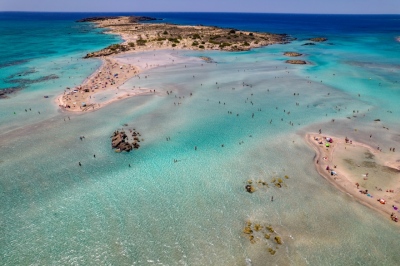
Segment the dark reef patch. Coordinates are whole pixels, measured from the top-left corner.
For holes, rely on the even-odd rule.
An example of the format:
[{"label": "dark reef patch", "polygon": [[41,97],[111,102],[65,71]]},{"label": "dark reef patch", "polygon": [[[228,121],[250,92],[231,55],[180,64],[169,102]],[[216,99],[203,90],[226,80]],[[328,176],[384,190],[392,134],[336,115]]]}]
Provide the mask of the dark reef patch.
[{"label": "dark reef patch", "polygon": [[18,60],[2,63],[0,63],[0,68],[4,68],[8,67],[22,64],[26,63],[30,61],[29,59],[21,59],[23,60]]},{"label": "dark reef patch", "polygon": [[45,76],[35,79],[24,79],[26,78],[12,79],[6,81],[9,83],[17,83],[23,86],[36,83],[44,82],[50,80],[58,79],[59,78],[57,75],[53,74]]}]

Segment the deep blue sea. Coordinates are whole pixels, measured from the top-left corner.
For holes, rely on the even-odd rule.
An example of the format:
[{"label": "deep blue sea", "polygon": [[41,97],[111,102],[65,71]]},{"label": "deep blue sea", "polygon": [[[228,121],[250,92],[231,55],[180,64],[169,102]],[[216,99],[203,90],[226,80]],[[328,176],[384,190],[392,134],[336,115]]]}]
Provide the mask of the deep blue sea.
[{"label": "deep blue sea", "polygon": [[[400,232],[393,222],[339,191],[319,175],[313,167],[314,152],[304,141],[304,133],[322,128],[324,133],[353,139],[383,148],[396,147],[400,152],[400,15],[324,15],[224,13],[34,13],[0,12],[0,89],[14,88],[19,90],[0,102],[0,265],[398,265],[400,258],[398,241]],[[144,15],[163,19],[155,22],[191,25],[209,25],[246,30],[288,34],[296,39],[286,45],[273,45],[244,52],[192,51],[167,50],[120,55],[117,59],[133,62],[142,68],[146,79],[132,78],[122,89],[137,87],[156,89],[157,94],[129,98],[106,106],[94,112],[74,114],[61,111],[54,100],[68,87],[78,86],[101,65],[100,59],[82,59],[88,53],[122,41],[119,36],[111,35],[89,23],[76,23],[77,19],[105,15]],[[125,124],[134,127],[144,136],[140,149],[130,153],[114,153],[110,147],[110,135]],[[272,226],[284,242],[281,246],[259,234],[252,244],[242,230],[248,221]],[[287,175],[283,189],[258,187],[257,193],[249,194],[243,189],[248,180],[269,182]],[[310,64],[303,66],[285,64],[284,51],[299,51]],[[327,37],[327,42],[304,46],[310,37]],[[397,176],[392,183],[396,190],[390,200],[399,199],[400,187]],[[208,56],[218,64],[205,64],[198,56]],[[268,248],[275,250],[275,256],[269,253]],[[177,96],[166,95],[170,90]],[[159,66],[146,69],[147,65]]]}]

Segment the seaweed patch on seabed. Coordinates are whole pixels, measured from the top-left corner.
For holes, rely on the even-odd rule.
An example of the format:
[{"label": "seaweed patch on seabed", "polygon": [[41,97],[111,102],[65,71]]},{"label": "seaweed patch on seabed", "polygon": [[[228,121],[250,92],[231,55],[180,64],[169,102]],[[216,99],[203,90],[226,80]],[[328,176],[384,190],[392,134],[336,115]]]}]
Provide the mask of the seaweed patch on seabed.
[{"label": "seaweed patch on seabed", "polygon": [[344,162],[351,166],[356,166],[356,165],[353,159],[347,158],[343,159]]},{"label": "seaweed patch on seabed", "polygon": [[[250,179],[246,181],[246,183],[245,188],[247,192],[252,193],[256,192],[259,188],[269,188],[269,184],[266,181],[259,179],[257,181]],[[287,185],[283,180],[282,178],[277,177],[273,177],[270,183],[272,185],[276,187],[277,188],[287,187]],[[289,179],[289,176],[285,175],[284,177],[285,179]],[[256,185],[257,187],[257,188],[255,187]]]},{"label": "seaweed patch on seabed", "polygon": [[271,255],[275,255],[276,251],[280,248],[278,247],[283,244],[283,241],[279,234],[277,233],[271,225],[261,225],[261,223],[254,223],[251,221],[247,221],[245,226],[242,232],[248,237],[251,244],[254,244],[258,242],[262,244],[266,244],[266,251],[270,253]]},{"label": "seaweed patch on seabed", "polygon": [[367,161],[363,161],[361,164],[362,167],[371,168],[378,168],[379,165],[375,162]]},{"label": "seaweed patch on seabed", "polygon": [[375,155],[368,151],[364,153],[365,157],[365,159],[374,159]]}]

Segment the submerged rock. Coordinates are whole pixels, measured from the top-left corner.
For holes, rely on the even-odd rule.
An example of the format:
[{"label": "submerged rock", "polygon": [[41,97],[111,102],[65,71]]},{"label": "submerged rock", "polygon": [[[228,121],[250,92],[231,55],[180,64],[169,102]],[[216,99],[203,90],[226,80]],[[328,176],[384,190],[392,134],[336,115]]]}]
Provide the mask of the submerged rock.
[{"label": "submerged rock", "polygon": [[245,234],[249,234],[253,233],[252,229],[250,228],[252,227],[246,226],[243,231]]},{"label": "submerged rock", "polygon": [[256,191],[254,187],[251,185],[246,185],[245,187],[246,191],[250,193],[254,193]]},{"label": "submerged rock", "polygon": [[140,132],[130,130],[130,133],[132,133],[132,134],[128,134],[127,135],[125,131],[115,131],[113,135],[111,136],[111,140],[112,148],[119,152],[122,151],[130,152],[133,149],[139,149],[140,146],[138,142],[140,142],[139,138],[135,136],[140,136]]},{"label": "submerged rock", "polygon": [[308,40],[315,42],[324,42],[328,40],[327,38],[323,37],[314,37],[316,38],[311,38]]},{"label": "submerged rock", "polygon": [[284,52],[285,57],[286,56],[295,57],[302,56],[302,54],[301,53],[293,52]]},{"label": "submerged rock", "polygon": [[15,87],[11,87],[13,88],[0,89],[0,99],[5,99],[9,98],[9,95],[13,94],[22,89],[23,88]]},{"label": "submerged rock", "polygon": [[307,64],[307,62],[303,60],[286,60],[286,63],[291,64],[303,64],[301,65]]},{"label": "submerged rock", "polygon": [[281,245],[282,243],[281,237],[277,236],[274,237],[276,238],[274,238],[277,244]]}]

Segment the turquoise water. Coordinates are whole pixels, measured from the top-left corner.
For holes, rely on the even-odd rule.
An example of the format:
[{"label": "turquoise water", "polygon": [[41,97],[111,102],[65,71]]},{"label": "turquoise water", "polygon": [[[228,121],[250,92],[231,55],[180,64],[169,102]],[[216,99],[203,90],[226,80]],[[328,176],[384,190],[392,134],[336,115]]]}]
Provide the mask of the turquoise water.
[{"label": "turquoise water", "polygon": [[[396,57],[399,46],[392,33],[371,33],[362,35],[329,33],[329,44],[319,44],[313,47],[304,46],[304,33],[298,33],[298,40],[286,45],[278,45],[237,53],[176,51],[170,50],[121,56],[121,60],[139,60],[138,65],[165,64],[148,70],[125,84],[126,88],[138,87],[156,89],[156,94],[125,99],[94,112],[83,114],[64,113],[58,110],[55,98],[65,87],[77,85],[99,65],[98,60],[80,60],[87,50],[94,50],[119,40],[89,29],[86,44],[69,43],[76,48],[60,46],[57,55],[46,55],[22,64],[2,68],[9,72],[1,76],[3,87],[7,86],[5,78],[24,69],[36,68],[30,78],[56,74],[58,79],[31,84],[9,99],[0,100],[0,195],[2,204],[0,210],[0,255],[2,265],[226,265],[245,265],[245,259],[250,257],[253,265],[396,265],[399,260],[398,245],[399,228],[390,221],[338,191],[317,174],[312,165],[314,153],[303,141],[304,132],[322,130],[328,134],[346,136],[386,148],[398,145],[400,93],[397,78],[400,70]],[[273,226],[284,241],[274,256],[269,254],[263,239],[252,245],[242,232],[248,219]],[[129,153],[115,153],[110,149],[110,135],[125,123],[139,131],[144,139],[139,150]],[[254,194],[246,193],[244,187],[247,179],[271,181],[272,177],[289,175],[284,188],[261,188]],[[305,66],[286,65],[282,53],[288,50],[301,51],[312,64]],[[76,24],[69,20],[53,26],[57,29],[68,28],[72,34],[82,34],[75,30]],[[210,56],[217,64],[204,63],[198,56]],[[380,117],[381,125],[372,121]],[[86,136],[82,142],[78,136]]]}]

